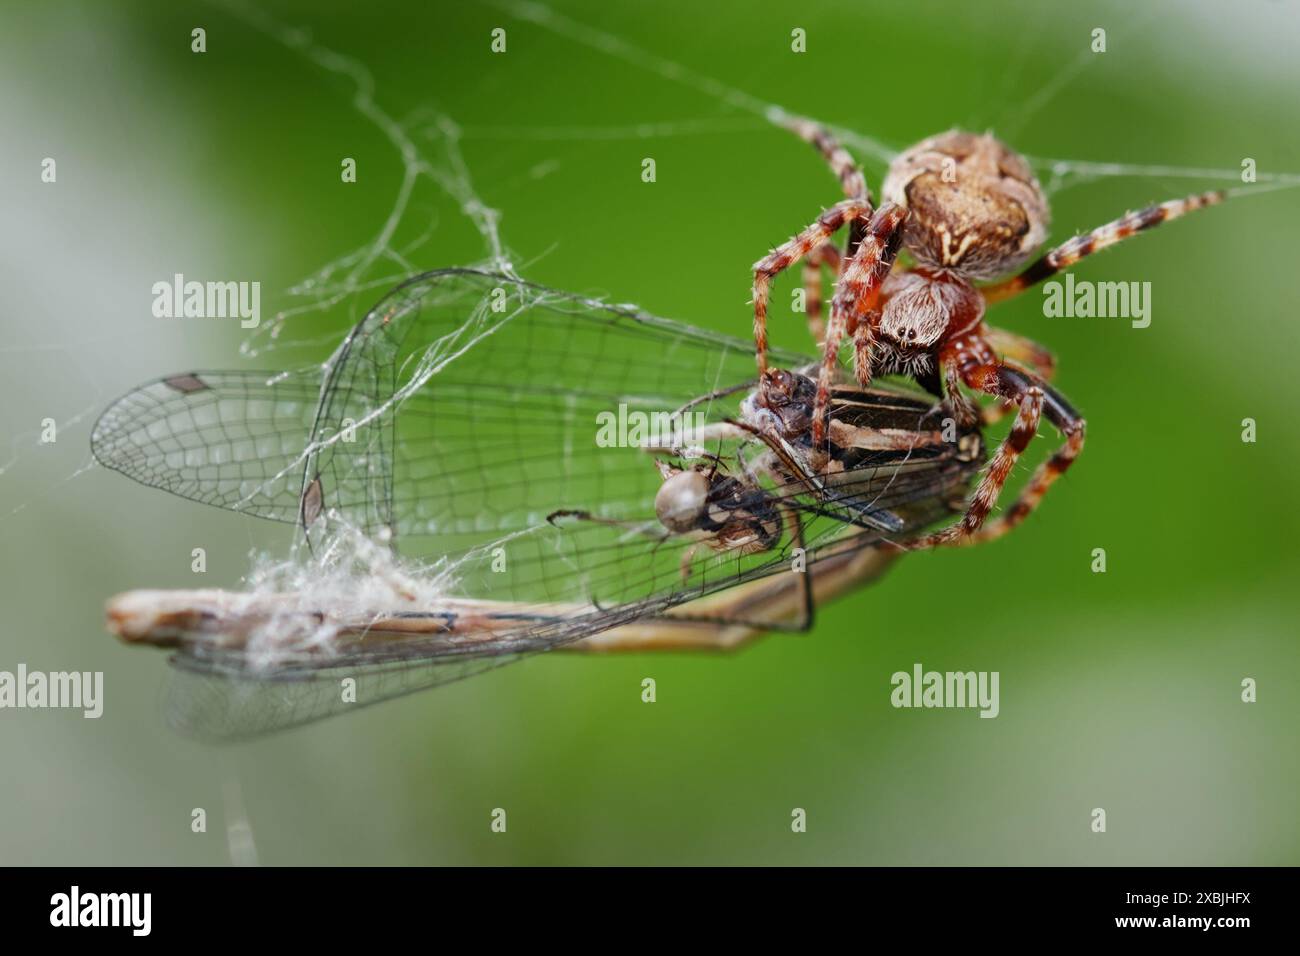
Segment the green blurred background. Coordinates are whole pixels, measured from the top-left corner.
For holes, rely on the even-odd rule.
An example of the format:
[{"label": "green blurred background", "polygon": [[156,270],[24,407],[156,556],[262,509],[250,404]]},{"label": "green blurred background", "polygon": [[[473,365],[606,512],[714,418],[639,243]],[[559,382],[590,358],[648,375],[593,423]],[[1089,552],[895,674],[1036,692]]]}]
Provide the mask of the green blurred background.
[{"label": "green blurred background", "polygon": [[[1117,319],[1043,319],[1036,295],[996,307],[992,321],[1046,342],[1060,357],[1060,385],[1090,421],[1082,460],[1016,534],[982,549],[907,557],[884,581],[825,610],[812,635],[771,637],[734,656],[542,657],[473,680],[248,745],[210,749],[169,734],[157,713],[165,656],[116,644],[101,626],[106,597],[136,587],[237,586],[253,549],[287,550],[292,530],[187,503],[88,466],[88,426],[117,393],[167,371],[320,361],[377,291],[293,319],[285,336],[312,346],[242,358],[237,324],[152,319],[150,285],[174,273],[261,280],[264,314],[300,303],[287,292],[301,278],[374,238],[395,204],[403,167],[390,142],[352,104],[353,88],[217,4],[5,2],[0,10],[0,383],[1,668],[104,670],[107,710],[97,722],[66,711],[0,711],[0,863],[498,863],[1293,864],[1300,861],[1297,815],[1296,474],[1295,188],[1246,196],[1087,261],[1079,277],[1153,283],[1153,325],[1140,331]],[[722,87],[848,128],[895,149],[952,125],[995,130],[1031,156],[1233,170],[1251,156],[1263,175],[1300,171],[1295,99],[1300,18],[1293,2],[1111,4],[967,3],[558,3],[557,14],[686,67],[687,83],[596,34],[558,32],[499,8],[447,2],[350,6],[302,0],[263,8],[370,70],[378,102],[438,164],[446,153],[422,135],[434,111],[455,120],[476,196],[501,213],[501,234],[525,277],[745,336],[750,263],[838,198],[836,183],[809,148],[764,122]],[[1128,175],[1065,183],[1053,193],[1056,240],[1147,202],[1226,184],[1216,179]],[[456,201],[422,178],[394,238],[418,268],[479,262],[486,250]],[[891,709],[889,675],[920,661],[929,669],[1001,671],[1001,715]],[[802,322],[785,315],[790,279],[777,290],[776,341],[802,347]],[[36,444],[44,417],[61,423],[55,445]],[[359,182],[339,183],[341,157],[358,158]],[[1107,53],[1087,53],[1093,27],[1107,29]],[[208,574],[189,571],[194,546],[208,549]],[[45,156],[57,158],[57,185],[38,181]],[[808,810],[808,833],[791,833],[791,808]],[[207,54],[189,52],[194,26],[207,29]],[[1242,678],[1258,680],[1258,703],[1240,702]],[[489,832],[494,807],[508,810],[508,833]],[[208,833],[190,832],[193,807],[208,810]],[[492,28],[507,29],[507,53],[489,52]],[[640,702],[644,676],[658,680],[658,703]],[[1089,831],[1092,808],[1106,808],[1108,833]],[[1258,420],[1258,443],[1241,442],[1244,417]],[[790,52],[793,28],[807,30],[807,53]],[[642,158],[656,159],[657,183],[640,181]],[[1105,575],[1089,570],[1097,547],[1109,556]],[[884,167],[866,163],[876,192]]]}]

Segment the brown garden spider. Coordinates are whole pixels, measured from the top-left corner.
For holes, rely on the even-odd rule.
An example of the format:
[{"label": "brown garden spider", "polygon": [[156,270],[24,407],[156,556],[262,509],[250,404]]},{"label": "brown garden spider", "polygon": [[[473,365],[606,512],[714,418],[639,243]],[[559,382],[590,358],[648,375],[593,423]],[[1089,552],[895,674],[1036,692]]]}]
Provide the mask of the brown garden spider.
[{"label": "brown garden spider", "polygon": [[[910,547],[967,544],[999,537],[1025,518],[1082,451],[1085,421],[1048,382],[1055,368],[1051,353],[1030,340],[983,324],[986,305],[1011,297],[1138,232],[1224,199],[1222,191],[1201,194],[1140,209],[1055,247],[1012,278],[977,288],[973,283],[996,279],[1022,267],[1047,236],[1049,204],[1027,161],[992,136],[952,130],[922,141],[894,158],[883,184],[884,206],[874,211],[861,169],[825,128],[804,119],[790,119],[789,128],[823,153],[848,197],[754,265],[754,331],[761,391],[776,389],[767,362],[767,317],[770,283],[775,276],[803,259],[808,321],[814,338],[825,342],[812,423],[813,466],[825,465],[826,413],[844,339],[852,340],[854,375],[864,388],[877,375],[906,374],[936,396],[946,397],[956,418],[967,426],[981,413],[960,386],[999,397],[1002,409],[1019,408],[1012,429],[995,454],[958,523],[909,543]],[[1064,435],[1064,444],[1036,470],[1016,502],[996,520],[984,525],[1016,461],[1037,432],[1043,414]],[[827,327],[821,320],[820,266],[829,266],[837,276]],[[851,228],[842,254],[830,239],[846,223]],[[899,251],[906,249],[916,264],[894,271]]]}]

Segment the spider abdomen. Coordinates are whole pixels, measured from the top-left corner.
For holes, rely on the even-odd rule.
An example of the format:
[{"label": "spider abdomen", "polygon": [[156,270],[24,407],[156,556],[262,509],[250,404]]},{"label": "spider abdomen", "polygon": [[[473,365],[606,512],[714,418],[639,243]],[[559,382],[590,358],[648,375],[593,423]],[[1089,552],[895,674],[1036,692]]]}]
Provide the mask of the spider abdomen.
[{"label": "spider abdomen", "polygon": [[973,280],[991,279],[1019,268],[1045,240],[1050,216],[1047,200],[1027,161],[991,135],[979,135],[954,130],[927,139],[894,158],[882,189],[886,201],[907,207],[910,214],[904,229],[903,245],[921,265],[956,271]]}]

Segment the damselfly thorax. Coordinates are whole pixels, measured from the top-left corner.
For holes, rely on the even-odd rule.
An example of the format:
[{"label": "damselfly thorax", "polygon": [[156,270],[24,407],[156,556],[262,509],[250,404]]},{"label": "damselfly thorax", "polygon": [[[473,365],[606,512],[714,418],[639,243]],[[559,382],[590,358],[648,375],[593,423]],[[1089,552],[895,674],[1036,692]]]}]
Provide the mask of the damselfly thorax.
[{"label": "damselfly thorax", "polygon": [[890,493],[913,489],[919,481],[939,495],[944,488],[964,495],[971,465],[983,461],[984,444],[977,424],[959,422],[944,405],[920,393],[843,383],[833,385],[828,408],[827,441],[822,448],[814,445],[812,424],[816,385],[806,374],[776,369],[770,370],[741,405],[742,420],[769,446],[773,470],[786,481],[803,483],[819,497],[875,518],[882,530],[897,530],[906,522],[879,504]]}]

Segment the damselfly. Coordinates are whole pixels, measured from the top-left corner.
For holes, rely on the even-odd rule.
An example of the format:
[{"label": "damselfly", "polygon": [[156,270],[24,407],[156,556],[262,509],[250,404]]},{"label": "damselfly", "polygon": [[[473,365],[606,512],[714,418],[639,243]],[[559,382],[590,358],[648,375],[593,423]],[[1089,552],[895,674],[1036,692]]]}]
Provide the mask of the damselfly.
[{"label": "damselfly", "polygon": [[979,430],[957,426],[932,397],[899,388],[837,384],[830,412],[830,460],[809,471],[809,356],[772,352],[788,373],[757,386],[750,343],[489,272],[455,268],[424,274],[402,284],[366,314],[324,366],[297,372],[188,372],[142,386],[113,403],[95,426],[91,445],[99,462],[148,485],[239,512],[299,525],[313,553],[293,590],[132,592],[109,602],[110,627],[125,639],[175,648],[171,719],[181,729],[204,737],[239,737],[293,725],[471,674],[539,650],[722,646],[754,631],[807,626],[817,603],[877,575],[894,555],[888,544],[954,513],[985,458]]}]

